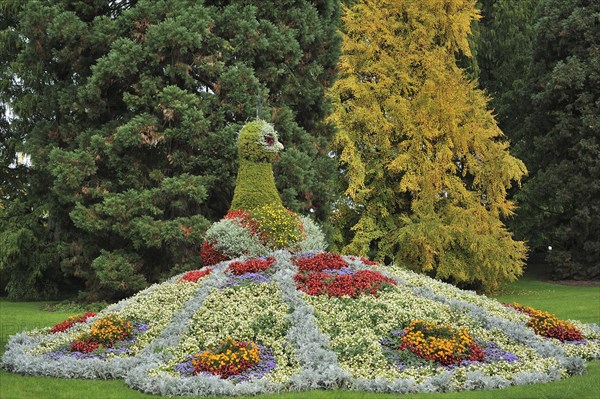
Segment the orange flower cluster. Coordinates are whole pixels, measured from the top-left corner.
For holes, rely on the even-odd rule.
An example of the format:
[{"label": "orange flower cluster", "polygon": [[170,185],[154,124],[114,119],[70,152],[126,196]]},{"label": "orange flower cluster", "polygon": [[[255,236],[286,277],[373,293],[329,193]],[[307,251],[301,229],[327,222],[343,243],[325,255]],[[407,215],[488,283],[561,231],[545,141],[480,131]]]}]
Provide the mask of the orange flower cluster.
[{"label": "orange flower cluster", "polygon": [[123,318],[120,318],[112,314],[109,314],[93,323],[88,338],[91,341],[96,342],[105,346],[110,347],[117,341],[125,339],[131,336],[133,332],[133,325],[130,321]]},{"label": "orange flower cluster", "polygon": [[456,330],[447,325],[440,325],[434,322],[426,322],[422,320],[415,320],[406,328],[401,338],[401,343],[398,349],[403,350],[409,350],[419,357],[428,360],[437,362],[443,365],[458,364],[464,360],[481,361],[485,358],[483,350],[474,340],[468,332],[466,327]]},{"label": "orange flower cluster", "polygon": [[260,359],[260,351],[257,345],[251,342],[236,341],[230,338],[222,341],[218,344],[196,355],[192,359],[192,364],[194,368],[194,374],[198,374],[202,372],[208,372],[212,374],[217,375],[224,379],[237,374],[244,372],[258,363]]},{"label": "orange flower cluster", "polygon": [[533,329],[535,333],[541,336],[549,338],[554,338],[558,339],[562,342],[569,341],[580,341],[584,339],[581,331],[569,322],[558,319],[556,315],[529,307],[516,304],[505,304],[505,306],[511,307],[522,313],[528,314],[530,318],[527,325]]}]

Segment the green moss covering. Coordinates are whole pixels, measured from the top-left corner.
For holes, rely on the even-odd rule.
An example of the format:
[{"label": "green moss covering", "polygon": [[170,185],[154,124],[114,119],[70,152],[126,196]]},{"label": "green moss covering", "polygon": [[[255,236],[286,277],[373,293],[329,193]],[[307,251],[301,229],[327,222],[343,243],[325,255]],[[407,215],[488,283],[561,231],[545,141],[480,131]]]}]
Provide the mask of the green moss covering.
[{"label": "green moss covering", "polygon": [[230,210],[252,210],[267,204],[283,207],[281,199],[276,188],[271,163],[275,158],[279,150],[283,148],[277,137],[276,133],[271,125],[261,120],[256,120],[245,125],[240,132],[238,143],[238,151],[239,167],[235,190]]}]

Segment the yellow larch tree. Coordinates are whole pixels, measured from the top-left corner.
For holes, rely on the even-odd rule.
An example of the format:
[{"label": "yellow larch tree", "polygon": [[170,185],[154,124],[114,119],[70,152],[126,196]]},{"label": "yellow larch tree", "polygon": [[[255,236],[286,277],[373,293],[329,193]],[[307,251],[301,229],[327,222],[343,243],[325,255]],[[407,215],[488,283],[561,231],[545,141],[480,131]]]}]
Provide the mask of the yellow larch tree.
[{"label": "yellow larch tree", "polygon": [[471,55],[467,40],[472,20],[479,18],[475,0],[361,0],[345,9],[340,77],[329,92],[335,109],[330,118],[339,128],[334,141],[348,198],[346,209],[339,209],[337,224],[350,231],[342,251],[359,255],[374,254],[380,260],[391,261],[460,285],[473,287],[489,292],[518,277],[522,272],[526,251],[525,243],[514,240],[502,221],[514,213],[515,204],[507,198],[507,189],[518,183],[527,170],[523,163],[509,154],[508,143],[487,106],[487,98],[456,64],[456,54]]}]

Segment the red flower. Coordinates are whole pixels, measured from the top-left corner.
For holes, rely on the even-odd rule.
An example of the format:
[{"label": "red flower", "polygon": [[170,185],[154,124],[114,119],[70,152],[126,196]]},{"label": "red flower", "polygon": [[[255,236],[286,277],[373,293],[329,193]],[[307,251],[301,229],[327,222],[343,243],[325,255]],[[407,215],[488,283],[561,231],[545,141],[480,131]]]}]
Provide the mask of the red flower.
[{"label": "red flower", "polygon": [[78,323],[82,323],[86,321],[90,317],[96,316],[96,313],[91,312],[87,312],[82,315],[76,316],[71,316],[67,319],[53,326],[50,331],[52,333],[62,332],[70,329],[74,325]]},{"label": "red flower", "polygon": [[188,272],[178,280],[178,283],[185,281],[190,282],[196,282],[208,275],[212,272],[212,269],[208,268],[207,269],[190,271]]},{"label": "red flower", "polygon": [[299,289],[309,295],[322,295],[326,294],[330,297],[339,297],[348,296],[356,299],[361,294],[369,294],[376,296],[379,290],[386,285],[396,285],[395,281],[384,276],[379,272],[367,270],[362,270],[355,273],[347,275],[338,275],[319,272],[314,272],[306,274],[298,273],[294,278]]},{"label": "red flower", "polygon": [[97,349],[100,345],[99,343],[94,341],[90,339],[89,339],[85,341],[77,340],[73,341],[72,345],[71,346],[71,352],[77,352],[88,353],[93,351]]},{"label": "red flower", "polygon": [[230,259],[228,256],[222,253],[215,249],[214,244],[207,242],[203,242],[200,251],[201,260],[205,266],[211,266]]},{"label": "red flower", "polygon": [[229,266],[227,270],[228,271],[235,275],[241,275],[247,273],[255,273],[266,270],[272,267],[275,260],[272,256],[266,259],[267,260],[254,259],[243,262],[232,262]]},{"label": "red flower", "polygon": [[326,269],[338,270],[348,266],[348,264],[339,254],[329,253],[321,253],[310,257],[305,257],[295,258],[293,262],[301,272],[303,271],[320,272]]}]

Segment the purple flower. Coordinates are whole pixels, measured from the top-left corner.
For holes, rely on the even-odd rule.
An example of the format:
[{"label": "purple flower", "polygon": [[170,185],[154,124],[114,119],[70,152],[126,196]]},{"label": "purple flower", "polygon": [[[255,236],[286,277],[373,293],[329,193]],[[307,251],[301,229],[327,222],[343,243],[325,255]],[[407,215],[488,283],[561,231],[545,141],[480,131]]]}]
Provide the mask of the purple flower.
[{"label": "purple flower", "polygon": [[262,283],[270,283],[272,279],[263,272],[258,272],[254,273],[248,272],[250,273],[245,273],[241,275],[231,275],[223,286],[228,287],[236,286],[244,284],[253,283],[257,284]]}]

